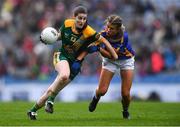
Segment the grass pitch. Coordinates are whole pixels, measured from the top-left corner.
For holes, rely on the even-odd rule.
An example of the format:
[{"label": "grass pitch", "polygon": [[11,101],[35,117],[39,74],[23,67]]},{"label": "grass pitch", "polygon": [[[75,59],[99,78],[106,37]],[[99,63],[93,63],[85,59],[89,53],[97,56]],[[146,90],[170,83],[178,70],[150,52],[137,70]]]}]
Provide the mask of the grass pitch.
[{"label": "grass pitch", "polygon": [[148,102],[132,102],[130,107],[131,119],[129,120],[124,120],[122,117],[121,110],[122,110],[120,102],[108,103],[99,103],[95,112],[92,113],[88,111],[88,102],[65,103],[55,102],[55,112],[52,114],[47,114],[44,110],[44,108],[38,111],[37,121],[32,121],[28,119],[26,113],[28,109],[32,107],[33,103],[25,102],[12,102],[4,103],[0,102],[0,125],[3,126],[134,126],[132,125],[139,126],[180,126],[180,103],[170,103]]}]

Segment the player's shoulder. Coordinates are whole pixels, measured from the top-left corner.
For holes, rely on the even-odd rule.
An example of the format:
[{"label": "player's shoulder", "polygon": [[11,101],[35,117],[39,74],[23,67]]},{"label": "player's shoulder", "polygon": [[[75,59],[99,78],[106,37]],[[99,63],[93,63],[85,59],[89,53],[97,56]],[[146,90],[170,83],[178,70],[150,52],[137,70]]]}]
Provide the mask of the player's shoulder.
[{"label": "player's shoulder", "polygon": [[128,32],[126,31],[124,31],[123,36],[124,34],[124,38],[128,38]]},{"label": "player's shoulder", "polygon": [[66,19],[64,22],[65,27],[72,27],[75,23],[75,19]]},{"label": "player's shoulder", "polygon": [[123,42],[128,42],[128,32],[126,31],[124,31],[123,36]]},{"label": "player's shoulder", "polygon": [[128,35],[128,32],[126,31],[122,32],[125,34],[123,35]]},{"label": "player's shoulder", "polygon": [[96,32],[90,25],[86,25],[88,26],[83,30],[83,34],[85,38],[87,38],[94,35]]},{"label": "player's shoulder", "polygon": [[107,34],[105,30],[102,30],[98,33],[105,37]]}]

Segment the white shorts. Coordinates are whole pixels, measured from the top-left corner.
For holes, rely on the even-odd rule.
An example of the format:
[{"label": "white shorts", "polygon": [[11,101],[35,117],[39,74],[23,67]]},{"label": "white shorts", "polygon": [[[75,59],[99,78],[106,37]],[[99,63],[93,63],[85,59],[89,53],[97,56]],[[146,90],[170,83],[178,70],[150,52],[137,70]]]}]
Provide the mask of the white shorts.
[{"label": "white shorts", "polygon": [[120,70],[134,70],[134,61],[135,63],[134,57],[124,60],[116,60],[114,61],[107,58],[104,58],[103,56],[102,68],[105,69],[106,69],[114,73],[118,72],[119,74]]}]

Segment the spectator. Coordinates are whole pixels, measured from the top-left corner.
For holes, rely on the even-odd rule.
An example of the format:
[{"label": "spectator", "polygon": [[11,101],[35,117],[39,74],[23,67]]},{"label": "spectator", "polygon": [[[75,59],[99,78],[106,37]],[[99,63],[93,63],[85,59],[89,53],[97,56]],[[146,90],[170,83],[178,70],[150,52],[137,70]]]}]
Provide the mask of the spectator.
[{"label": "spectator", "polygon": [[[33,78],[38,79],[44,71],[43,66],[47,67],[49,71],[45,71],[45,75],[50,75],[52,71],[52,63],[50,57],[51,54],[56,47],[50,47],[44,48],[39,42],[38,38],[42,29],[48,26],[52,26],[56,28],[59,28],[64,20],[75,6],[79,4],[83,4],[87,6],[90,11],[89,23],[98,31],[102,28],[104,18],[113,13],[117,13],[123,17],[131,38],[133,48],[138,51],[136,55],[137,57],[136,64],[137,68],[136,73],[140,76],[148,75],[152,71],[150,67],[151,63],[149,54],[143,52],[149,52],[157,46],[162,46],[162,49],[170,47],[173,42],[180,46],[180,16],[179,1],[163,0],[153,0],[149,1],[137,0],[135,1],[131,0],[125,1],[127,0],[89,0],[85,1],[73,0],[63,0],[59,1],[55,0],[39,0],[35,1],[27,0],[0,0],[0,45],[3,44],[3,56],[1,53],[1,66],[6,66],[6,71],[2,71],[1,76],[11,75],[15,75],[15,70],[19,71],[23,68],[29,70],[22,72],[27,74],[23,78],[31,79]],[[86,59],[87,62],[83,65],[88,65],[88,69],[80,74],[89,76],[99,74],[99,70],[94,65],[94,63],[100,65],[100,59],[96,56],[91,56]],[[180,72],[179,62],[180,51],[176,51],[175,54],[176,58],[172,57],[177,69],[170,69],[170,63],[166,62],[172,60],[167,60],[166,52],[162,52],[161,55],[165,56],[165,68],[169,68],[165,70],[161,68],[158,73],[169,70],[175,73]],[[22,67],[17,66],[18,59],[17,52],[23,52],[25,55],[20,56],[24,57],[21,62],[24,62]],[[26,72],[32,69],[33,70],[30,74]],[[40,68],[37,68],[36,64],[40,64]],[[144,51],[144,46],[148,47]],[[18,74],[16,77],[22,76]],[[46,65],[42,64],[46,62]]]}]

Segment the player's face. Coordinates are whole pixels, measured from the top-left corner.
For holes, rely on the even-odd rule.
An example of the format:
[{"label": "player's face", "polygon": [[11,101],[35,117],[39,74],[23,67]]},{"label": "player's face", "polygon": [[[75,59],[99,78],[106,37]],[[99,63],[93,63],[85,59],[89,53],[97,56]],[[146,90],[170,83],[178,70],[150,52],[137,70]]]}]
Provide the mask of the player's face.
[{"label": "player's face", "polygon": [[107,33],[108,36],[111,37],[112,37],[118,34],[119,30],[116,26],[109,23],[106,24],[106,29],[105,29]]},{"label": "player's face", "polygon": [[77,28],[81,28],[79,29],[83,28],[87,21],[87,14],[79,13],[75,18],[76,23],[75,23]]}]

